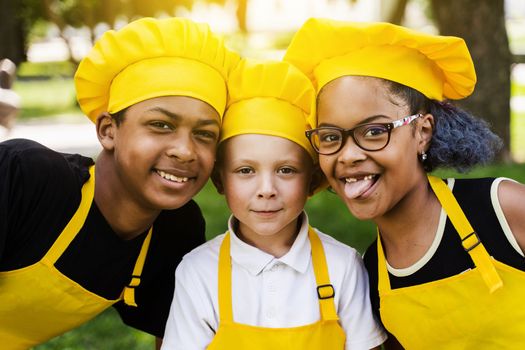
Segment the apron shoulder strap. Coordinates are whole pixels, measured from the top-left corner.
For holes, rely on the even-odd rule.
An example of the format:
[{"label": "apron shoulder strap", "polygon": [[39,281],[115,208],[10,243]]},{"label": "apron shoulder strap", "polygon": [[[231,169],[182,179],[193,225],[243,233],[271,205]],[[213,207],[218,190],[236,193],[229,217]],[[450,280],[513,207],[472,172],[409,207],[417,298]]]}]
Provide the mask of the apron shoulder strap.
[{"label": "apron shoulder strap", "polygon": [[84,224],[92,204],[94,195],[95,179],[95,166],[91,166],[89,170],[90,177],[86,183],[82,186],[81,193],[81,201],[78,209],[60,234],[55,242],[43,258],[42,261],[49,265],[54,265],[55,263],[76,236]]},{"label": "apron shoulder strap", "polygon": [[233,323],[232,297],[232,290],[231,286],[232,280],[231,275],[230,236],[230,232],[227,232],[224,237],[219,252],[218,275],[218,291],[219,311],[220,323]]},{"label": "apron shoulder strap", "polygon": [[122,297],[126,305],[137,307],[135,299],[135,290],[139,285],[141,281],[141,276],[145,261],[148,251],[152,235],[153,227],[151,227],[142,245],[141,250],[137,259],[132,273],[132,277],[130,283],[124,288]]},{"label": "apron shoulder strap", "polygon": [[491,258],[479,238],[477,234],[473,229],[448,186],[439,178],[429,175],[429,182],[433,190],[453,225],[459,234],[462,241],[463,248],[468,252],[477,268],[479,269],[482,277],[491,293],[501,287],[503,283],[492,262]]},{"label": "apron shoulder strap", "polygon": [[308,232],[311,246],[312,258],[312,263],[317,285],[317,292],[319,300],[321,317],[324,320],[339,320],[338,316],[336,312],[334,301],[335,291],[333,286],[330,282],[328,268],[324,251],[321,240],[311,226]]}]

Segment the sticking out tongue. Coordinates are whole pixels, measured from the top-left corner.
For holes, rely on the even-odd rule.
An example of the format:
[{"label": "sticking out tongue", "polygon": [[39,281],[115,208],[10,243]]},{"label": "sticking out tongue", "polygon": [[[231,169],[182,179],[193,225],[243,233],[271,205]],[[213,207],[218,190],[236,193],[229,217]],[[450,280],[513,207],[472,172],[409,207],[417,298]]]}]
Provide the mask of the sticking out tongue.
[{"label": "sticking out tongue", "polygon": [[355,182],[346,182],[344,190],[345,190],[345,194],[347,198],[354,199],[360,196],[365,192],[373,185],[374,181],[373,179],[362,179]]}]

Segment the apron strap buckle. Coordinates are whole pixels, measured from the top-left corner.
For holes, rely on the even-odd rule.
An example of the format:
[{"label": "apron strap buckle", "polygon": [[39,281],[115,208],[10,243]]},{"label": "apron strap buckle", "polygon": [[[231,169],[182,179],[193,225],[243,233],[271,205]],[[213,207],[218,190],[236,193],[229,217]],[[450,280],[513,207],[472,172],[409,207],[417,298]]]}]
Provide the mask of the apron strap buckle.
[{"label": "apron strap buckle", "polygon": [[317,286],[317,290],[318,298],[321,300],[333,298],[335,295],[335,291],[332,284],[324,284],[322,285]]},{"label": "apron strap buckle", "polygon": [[462,239],[462,245],[465,251],[468,252],[478,246],[481,242],[478,235],[475,231],[474,231],[463,238]]}]

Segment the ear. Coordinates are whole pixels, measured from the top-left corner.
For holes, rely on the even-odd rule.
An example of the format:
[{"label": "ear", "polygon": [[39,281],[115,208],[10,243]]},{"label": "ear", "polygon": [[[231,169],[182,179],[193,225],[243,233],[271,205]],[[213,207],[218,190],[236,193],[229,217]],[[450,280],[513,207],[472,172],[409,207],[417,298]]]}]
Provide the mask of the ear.
[{"label": "ear", "polygon": [[224,188],[220,172],[219,167],[216,162],[213,170],[211,175],[211,179],[213,183],[216,188],[218,193],[222,195],[224,194]]},{"label": "ear", "polygon": [[417,131],[419,139],[418,142],[418,154],[420,154],[427,151],[430,145],[432,139],[434,128],[434,119],[432,114],[427,113],[420,118]]},{"label": "ear", "polygon": [[321,190],[327,187],[327,180],[319,165],[319,163],[317,163],[313,165],[311,181],[310,180],[309,191],[309,196],[315,195],[314,194],[318,191],[316,190]]},{"label": "ear", "polygon": [[104,149],[110,151],[114,149],[115,139],[114,141],[115,135],[115,131],[117,127],[116,123],[112,117],[107,113],[103,113],[97,118],[96,125],[96,130],[99,141]]}]

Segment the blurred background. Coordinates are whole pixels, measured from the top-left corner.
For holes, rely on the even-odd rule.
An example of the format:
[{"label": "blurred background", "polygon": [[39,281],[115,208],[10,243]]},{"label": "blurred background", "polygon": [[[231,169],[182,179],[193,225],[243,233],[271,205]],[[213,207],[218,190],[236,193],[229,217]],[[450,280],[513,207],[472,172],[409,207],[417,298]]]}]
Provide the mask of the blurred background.
[{"label": "blurred background", "polygon": [[[475,93],[459,104],[487,121],[504,141],[505,147],[494,164],[463,174],[443,169],[436,175],[461,177],[506,176],[525,183],[525,1],[521,0],[207,0],[0,0],[0,141],[20,137],[33,139],[59,151],[81,154],[95,158],[100,150],[93,125],[81,113],[76,102],[72,78],[79,62],[99,36],[106,30],[120,28],[131,20],[147,16],[157,17],[180,16],[208,23],[215,32],[223,36],[228,46],[249,57],[280,59],[296,29],[310,16],[356,21],[387,21],[423,31],[464,37],[470,50],[479,76]],[[153,349],[154,340],[151,336],[132,330],[121,323],[115,311],[109,310],[87,324],[36,348],[40,350],[51,349]],[[375,237],[375,229],[371,222],[357,222],[334,195],[325,191],[312,198],[306,206],[314,226],[363,252]],[[196,198],[206,218],[208,239],[223,232],[229,214],[223,199],[209,183]]]}]

